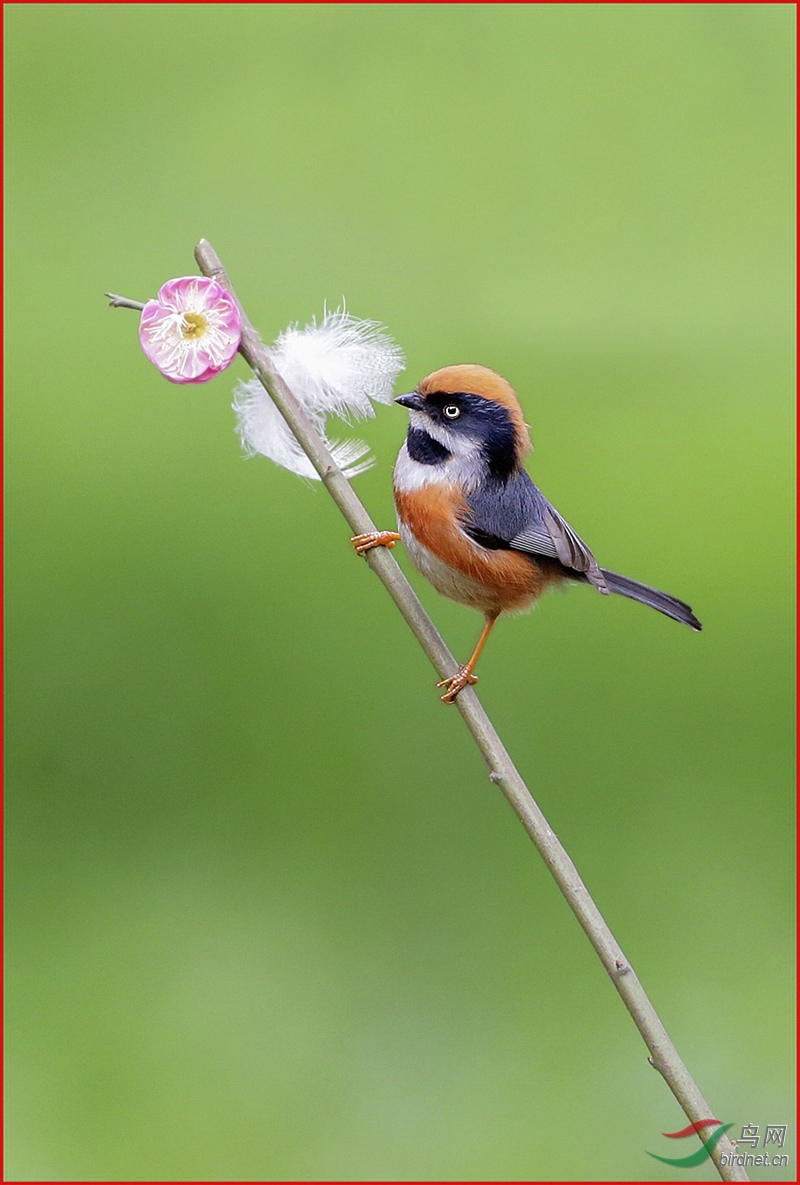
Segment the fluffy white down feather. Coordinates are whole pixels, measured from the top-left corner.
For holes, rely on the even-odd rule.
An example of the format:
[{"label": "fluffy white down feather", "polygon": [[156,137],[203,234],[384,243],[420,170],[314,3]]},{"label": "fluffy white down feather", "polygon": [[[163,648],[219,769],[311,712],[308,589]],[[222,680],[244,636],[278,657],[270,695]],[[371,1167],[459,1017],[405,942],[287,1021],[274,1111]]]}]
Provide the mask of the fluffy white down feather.
[{"label": "fluffy white down feather", "polygon": [[[347,421],[374,416],[373,402],[391,403],[394,382],[404,365],[403,353],[378,323],[357,319],[341,309],[325,315],[319,326],[314,319],[304,330],[293,326],[283,332],[269,351],[274,366],[309,415],[345,475],[351,478],[371,466],[367,444],[358,440],[331,441],[326,434],[326,418],[332,413]],[[237,431],[248,454],[261,454],[302,477],[315,479],[319,477],[270,397],[256,378],[237,385],[233,406],[237,416]]]}]

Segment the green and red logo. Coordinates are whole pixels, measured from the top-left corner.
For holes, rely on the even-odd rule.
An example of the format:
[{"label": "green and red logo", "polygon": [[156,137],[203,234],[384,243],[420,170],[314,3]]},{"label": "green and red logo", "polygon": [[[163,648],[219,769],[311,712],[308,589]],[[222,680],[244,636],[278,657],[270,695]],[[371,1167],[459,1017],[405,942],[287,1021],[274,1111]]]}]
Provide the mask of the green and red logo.
[{"label": "green and red logo", "polygon": [[672,1166],[680,1168],[691,1168],[700,1164],[710,1156],[722,1136],[733,1124],[722,1124],[716,1119],[710,1118],[693,1122],[685,1128],[675,1133],[661,1133],[666,1137],[672,1139],[682,1139],[698,1134],[701,1130],[711,1127],[717,1128],[696,1152],[682,1158],[669,1158],[646,1152],[652,1157]]}]

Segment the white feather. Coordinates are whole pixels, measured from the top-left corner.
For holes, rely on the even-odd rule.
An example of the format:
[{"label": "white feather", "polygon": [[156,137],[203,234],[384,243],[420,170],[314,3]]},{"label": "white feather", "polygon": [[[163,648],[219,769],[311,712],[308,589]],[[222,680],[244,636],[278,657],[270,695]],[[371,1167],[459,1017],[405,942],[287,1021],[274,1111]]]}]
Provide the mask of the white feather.
[{"label": "white feather", "polygon": [[[312,420],[345,475],[351,478],[371,466],[367,444],[358,440],[335,441],[327,438],[326,419],[332,413],[347,421],[374,416],[373,402],[388,403],[392,400],[394,381],[405,363],[400,349],[377,322],[359,320],[341,309],[331,313],[326,312],[320,325],[315,320],[303,330],[293,326],[283,332],[269,352],[274,366]],[[301,476],[317,479],[317,474],[280,413],[258,380],[254,379],[236,386],[233,407],[237,414],[237,430],[248,454],[261,454]]]}]

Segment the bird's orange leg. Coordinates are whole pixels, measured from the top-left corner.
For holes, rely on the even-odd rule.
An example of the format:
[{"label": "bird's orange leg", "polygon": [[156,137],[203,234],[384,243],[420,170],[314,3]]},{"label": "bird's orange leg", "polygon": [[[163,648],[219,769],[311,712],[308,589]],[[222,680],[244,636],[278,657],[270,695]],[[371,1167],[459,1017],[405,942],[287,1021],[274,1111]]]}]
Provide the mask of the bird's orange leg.
[{"label": "bird's orange leg", "polygon": [[446,687],[447,691],[441,698],[444,703],[452,704],[465,686],[477,683],[478,679],[473,673],[474,668],[496,620],[498,615],[487,616],[486,623],[474,652],[467,664],[461,667],[456,674],[437,683],[437,687]]},{"label": "bird's orange leg", "polygon": [[389,531],[379,531],[354,536],[350,541],[357,553],[361,555],[378,546],[384,546],[391,549],[401,538],[400,533]]}]

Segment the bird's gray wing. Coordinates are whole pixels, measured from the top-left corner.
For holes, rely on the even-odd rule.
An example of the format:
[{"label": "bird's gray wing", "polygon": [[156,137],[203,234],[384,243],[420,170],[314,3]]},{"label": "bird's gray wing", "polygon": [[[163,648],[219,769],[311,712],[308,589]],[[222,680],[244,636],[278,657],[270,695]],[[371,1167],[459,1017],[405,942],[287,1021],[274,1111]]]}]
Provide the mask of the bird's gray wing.
[{"label": "bird's gray wing", "polygon": [[564,519],[541,494],[542,505],[542,514],[540,522],[524,529],[510,540],[511,547],[515,549],[550,555],[555,554],[561,563],[566,567],[583,572],[589,571],[595,562],[591,551]]},{"label": "bird's gray wing", "polygon": [[556,559],[566,568],[575,572],[602,591],[607,591],[606,583],[591,551],[564,519],[537,488],[526,472],[521,471],[504,483],[490,482],[468,497],[469,516],[463,527],[475,541],[490,548],[504,548]]}]

